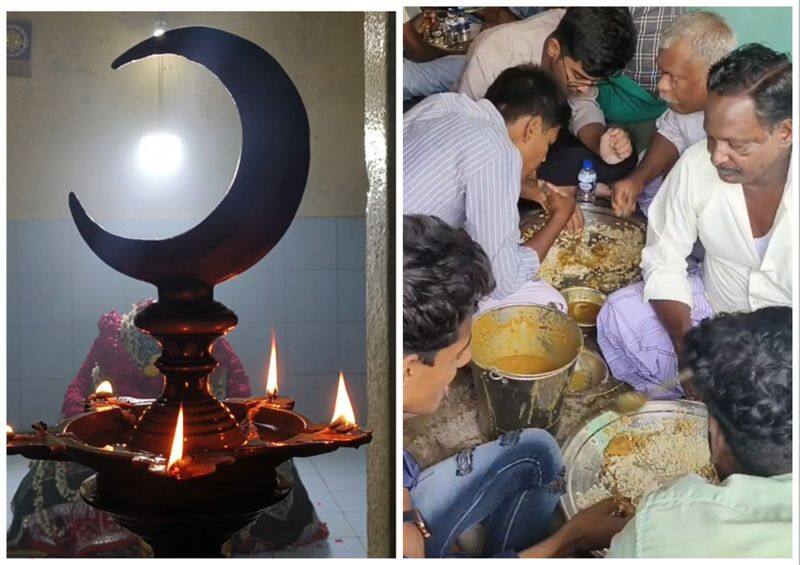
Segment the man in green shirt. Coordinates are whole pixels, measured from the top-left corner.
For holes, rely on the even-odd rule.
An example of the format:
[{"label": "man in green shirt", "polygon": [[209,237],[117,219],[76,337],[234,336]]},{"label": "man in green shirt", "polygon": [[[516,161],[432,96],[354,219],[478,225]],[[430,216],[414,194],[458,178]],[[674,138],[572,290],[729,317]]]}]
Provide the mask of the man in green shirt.
[{"label": "man in green shirt", "polygon": [[708,484],[697,475],[685,476],[647,497],[623,530],[613,538],[607,557],[792,557],[792,309],[787,307],[770,307],[747,313],[723,314],[703,322],[687,334],[684,344],[683,367],[691,373],[690,388],[709,406],[708,433],[712,462],[721,481],[719,485]]}]

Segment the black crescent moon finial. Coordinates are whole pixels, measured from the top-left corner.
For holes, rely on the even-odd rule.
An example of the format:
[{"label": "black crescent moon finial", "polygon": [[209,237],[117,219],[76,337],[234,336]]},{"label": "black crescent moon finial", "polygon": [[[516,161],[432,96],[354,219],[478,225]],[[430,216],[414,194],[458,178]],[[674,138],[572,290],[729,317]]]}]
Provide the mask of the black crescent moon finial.
[{"label": "black crescent moon finial", "polygon": [[112,63],[114,69],[149,56],[171,54],[182,56],[205,67],[217,76],[229,92],[238,110],[242,127],[242,149],[238,169],[225,197],[203,221],[185,233],[163,240],[140,240],[124,238],[107,232],[88,215],[74,193],[69,194],[69,208],[81,236],[96,255],[112,268],[126,275],[156,285],[159,289],[185,285],[189,280],[209,288],[246,270],[266,255],[286,232],[298,209],[306,184],[310,159],[308,118],[299,94],[290,78],[275,60],[258,45],[225,31],[203,27],[188,27],[168,31],[159,37],[151,37],[128,50]]}]

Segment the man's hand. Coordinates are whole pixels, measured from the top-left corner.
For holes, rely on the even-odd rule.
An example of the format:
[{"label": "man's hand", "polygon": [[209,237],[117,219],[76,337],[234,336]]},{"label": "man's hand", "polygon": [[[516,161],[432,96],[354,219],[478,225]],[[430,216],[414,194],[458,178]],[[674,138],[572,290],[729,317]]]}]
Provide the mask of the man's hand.
[{"label": "man's hand", "polygon": [[637,200],[644,187],[639,181],[631,177],[626,177],[614,183],[612,191],[612,205],[615,215],[622,217],[627,217],[635,212]]},{"label": "man's hand", "polygon": [[573,551],[587,551],[609,547],[613,537],[622,530],[627,523],[635,515],[635,509],[630,503],[610,498],[599,502],[594,505],[580,511],[568,522],[562,528],[567,539],[571,540]]},{"label": "man's hand", "polygon": [[583,230],[585,223],[584,217],[580,206],[576,205],[572,215],[568,221],[565,227],[568,232],[575,233],[579,233]]},{"label": "man's hand", "polygon": [[599,152],[600,156],[606,163],[611,165],[619,163],[630,156],[632,152],[632,146],[627,133],[622,129],[615,127],[611,127],[604,132],[600,140]]},{"label": "man's hand", "polygon": [[412,523],[404,523],[403,528],[403,556],[407,558],[424,558],[425,556],[424,539],[419,529]]},{"label": "man's hand", "polygon": [[540,181],[535,178],[527,178],[522,181],[521,198],[536,202],[546,210],[546,199],[547,201],[546,191],[541,188],[545,186],[544,181]]},{"label": "man's hand", "polygon": [[503,24],[517,21],[521,18],[518,17],[506,7],[486,7],[481,11],[484,22],[481,31]]},{"label": "man's hand", "polygon": [[[577,189],[575,186],[557,186],[543,181],[540,185],[544,187],[542,193],[549,199],[550,192],[556,192],[559,194],[551,198],[558,198],[562,196],[568,197],[574,202]],[[579,205],[575,204],[571,215],[567,221],[565,227],[569,232],[578,233],[583,229],[585,223],[583,214]],[[551,209],[549,204],[546,200],[542,205],[547,213],[551,213]]]},{"label": "man's hand", "polygon": [[434,30],[438,27],[438,21],[434,12],[426,10],[424,10],[412,18],[411,22],[415,30],[420,36],[424,36],[426,32]]},{"label": "man's hand", "polygon": [[549,183],[545,183],[546,205],[546,209],[552,217],[561,221],[565,224],[574,213],[576,206],[576,201],[575,196],[577,188],[566,186],[556,186]]},{"label": "man's hand", "polygon": [[683,345],[683,340],[687,332],[692,328],[691,313],[691,308],[686,304],[682,302],[673,300],[650,300],[650,303],[654,310],[659,320],[669,335],[673,345],[676,355],[680,357]]}]

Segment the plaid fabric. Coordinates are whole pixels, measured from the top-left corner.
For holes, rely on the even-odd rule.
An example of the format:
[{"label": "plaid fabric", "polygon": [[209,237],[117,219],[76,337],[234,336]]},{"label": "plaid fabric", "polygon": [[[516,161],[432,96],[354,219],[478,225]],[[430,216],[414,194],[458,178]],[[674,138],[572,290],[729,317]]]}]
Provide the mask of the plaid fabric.
[{"label": "plaid fabric", "polygon": [[[661,387],[677,375],[678,361],[670,338],[649,302],[643,300],[644,283],[639,282],[614,292],[608,299],[597,317],[598,344],[613,376],[618,380],[626,382],[639,391],[647,394],[654,398],[675,398],[681,394],[681,389],[666,392]],[[694,305],[691,311],[691,320],[693,326],[714,315],[714,311],[707,299],[701,274],[697,268],[688,273]]]},{"label": "plaid fabric", "polygon": [[668,24],[682,14],[687,12],[690,8],[682,7],[630,7],[631,12],[637,32],[636,50],[633,58],[623,71],[623,75],[627,76],[635,81],[644,89],[651,92],[655,92],[659,74],[656,63],[661,35]]}]

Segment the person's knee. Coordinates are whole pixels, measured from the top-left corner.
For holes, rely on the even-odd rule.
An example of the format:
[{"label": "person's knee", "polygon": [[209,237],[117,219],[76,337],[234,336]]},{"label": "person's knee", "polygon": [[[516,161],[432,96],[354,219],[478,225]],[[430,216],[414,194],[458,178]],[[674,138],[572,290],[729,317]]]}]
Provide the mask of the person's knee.
[{"label": "person's knee", "polygon": [[[609,295],[598,313],[597,320],[597,324],[598,338],[601,334],[605,334],[606,329],[618,327],[618,318],[625,309],[625,304],[631,301],[641,302],[641,293],[636,285],[631,285],[618,290]],[[642,283],[636,283],[638,286]]]},{"label": "person's knee", "polygon": [[537,287],[538,297],[538,302],[543,305],[553,308],[565,313],[567,312],[567,306],[566,301],[561,293],[550,284],[543,280],[539,280],[534,283]]},{"label": "person's knee", "polygon": [[548,303],[549,306],[554,307],[563,313],[567,313],[567,303],[562,294],[553,288]]},{"label": "person's knee", "polygon": [[615,303],[612,299],[615,295],[613,294],[607,298],[607,299],[599,310],[596,320],[597,332],[598,338],[605,337],[607,336],[607,329],[610,327],[614,327]]},{"label": "person's knee", "polygon": [[557,488],[563,475],[563,465],[561,449],[553,436],[543,429],[531,429],[520,430],[516,444],[518,451],[531,459],[537,460],[541,470],[541,480],[543,484],[555,485]]}]

